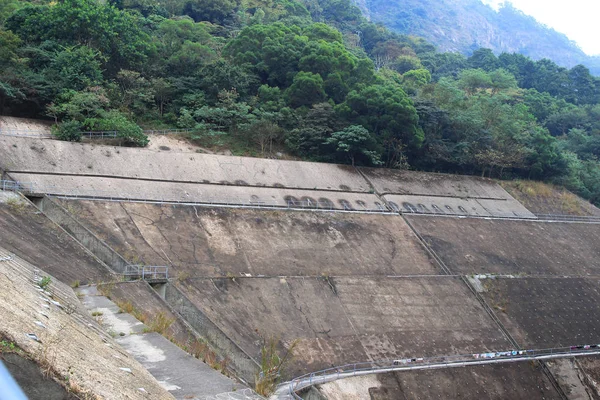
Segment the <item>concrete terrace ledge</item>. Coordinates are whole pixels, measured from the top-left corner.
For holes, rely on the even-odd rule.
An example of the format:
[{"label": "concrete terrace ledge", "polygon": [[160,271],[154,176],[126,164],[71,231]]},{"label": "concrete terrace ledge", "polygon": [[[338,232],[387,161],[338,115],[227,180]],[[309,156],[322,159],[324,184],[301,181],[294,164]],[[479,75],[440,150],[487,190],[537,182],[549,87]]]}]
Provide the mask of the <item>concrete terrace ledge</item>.
[{"label": "concrete terrace ledge", "polygon": [[38,140],[28,138],[0,137],[0,168],[15,180],[34,183],[40,193],[102,199],[130,199],[134,201],[154,201],[200,203],[262,207],[287,207],[291,204],[301,204],[301,208],[325,209],[367,211],[408,211],[421,208],[454,214],[529,217],[534,216],[494,181],[476,177],[354,167],[343,165],[163,151]]},{"label": "concrete terrace ledge", "polygon": [[174,153],[158,152],[150,150],[122,147],[114,147],[24,138],[0,136],[0,168],[14,172],[40,172],[54,174],[88,175],[211,184],[279,188],[339,191],[369,193],[370,186],[352,166],[316,163],[204,154]]}]

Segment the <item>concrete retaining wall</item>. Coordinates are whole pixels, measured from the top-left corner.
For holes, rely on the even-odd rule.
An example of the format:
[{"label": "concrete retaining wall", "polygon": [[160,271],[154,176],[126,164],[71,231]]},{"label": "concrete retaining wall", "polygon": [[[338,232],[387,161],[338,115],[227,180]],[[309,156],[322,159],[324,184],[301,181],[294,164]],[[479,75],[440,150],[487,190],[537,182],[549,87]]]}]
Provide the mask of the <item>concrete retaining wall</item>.
[{"label": "concrete retaining wall", "polygon": [[66,210],[48,197],[43,197],[38,205],[40,209],[47,217],[60,226],[77,239],[80,243],[114,271],[118,273],[123,273],[129,263],[80,223]]},{"label": "concrete retaining wall", "polygon": [[259,370],[258,364],[222,331],[183,294],[172,284],[168,284],[166,288],[166,293],[165,298],[166,302],[188,322],[194,330],[200,334],[211,346],[216,351],[218,355],[229,360],[231,369],[240,377],[252,385]]},{"label": "concrete retaining wall", "polygon": [[393,210],[399,210],[404,213],[418,213],[450,215],[457,215],[501,217],[535,218],[535,216],[521,204],[512,198],[500,199],[465,198],[432,196],[408,195],[400,195],[391,194],[383,196]]},{"label": "concrete retaining wall", "polygon": [[466,198],[507,199],[511,196],[493,180],[474,176],[469,176],[446,174],[419,172],[398,170],[367,168],[359,168],[360,172],[367,178],[379,194],[404,194],[428,196],[440,196]]},{"label": "concrete retaining wall", "polygon": [[104,177],[45,175],[12,172],[11,176],[17,181],[31,183],[39,193],[87,197],[110,198],[172,202],[232,204],[254,206],[269,206],[298,208],[305,207],[325,209],[372,211],[379,211],[386,208],[375,194],[335,191],[241,186],[170,182]]},{"label": "concrete retaining wall", "polygon": [[85,144],[4,136],[0,138],[0,168],[15,172],[34,172],[121,177],[143,179],[241,186],[361,192],[369,192],[370,186],[352,166],[330,164],[215,155],[162,152],[134,148],[101,146]]}]

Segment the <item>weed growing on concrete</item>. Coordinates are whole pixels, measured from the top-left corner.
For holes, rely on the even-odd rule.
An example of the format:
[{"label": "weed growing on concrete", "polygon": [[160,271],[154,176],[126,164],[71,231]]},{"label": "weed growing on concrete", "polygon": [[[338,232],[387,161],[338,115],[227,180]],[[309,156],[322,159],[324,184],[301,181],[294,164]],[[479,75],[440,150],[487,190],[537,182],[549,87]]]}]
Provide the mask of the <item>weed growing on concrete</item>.
[{"label": "weed growing on concrete", "polygon": [[64,336],[60,333],[68,326],[66,324],[62,324],[54,335],[45,335],[41,340],[42,346],[38,349],[36,359],[44,376],[47,378],[53,376],[60,376],[55,368],[56,362],[57,352],[62,350],[61,342],[64,340]]},{"label": "weed growing on concrete", "polygon": [[94,317],[101,316],[103,315],[103,313],[99,311],[95,311],[90,314]]},{"label": "weed growing on concrete", "polygon": [[0,341],[0,354],[5,353],[11,353],[18,352],[19,350],[18,346],[13,342],[5,339],[1,340]]},{"label": "weed growing on concrete", "polygon": [[178,282],[182,282],[190,278],[190,276],[189,272],[178,272],[176,279]]},{"label": "weed growing on concrete", "polygon": [[233,273],[229,272],[226,273],[226,278],[230,280],[235,283],[236,281],[236,277]]},{"label": "weed growing on concrete", "polygon": [[40,287],[45,290],[48,288],[51,283],[51,277],[47,276],[46,276],[42,278],[39,284]]},{"label": "weed growing on concrete", "polygon": [[16,197],[12,198],[12,197],[7,199],[5,203],[9,207],[11,211],[18,213],[19,213],[23,212],[26,208],[27,206],[25,202],[19,198]]},{"label": "weed growing on concrete", "polygon": [[274,392],[283,372],[292,359],[293,350],[297,345],[299,341],[294,341],[288,348],[283,356],[281,357],[277,348],[280,341],[274,338],[269,339],[263,339],[263,343],[261,350],[260,371],[258,376],[256,377],[255,390],[258,394],[269,397]]},{"label": "weed growing on concrete", "polygon": [[78,288],[80,286],[80,282],[79,280],[75,280],[75,281],[71,283],[71,287],[74,288]]},{"label": "weed growing on concrete", "polygon": [[129,301],[113,300],[114,302],[119,308],[121,312],[127,313],[133,316],[137,319],[142,322],[145,322],[146,318],[144,314],[135,308],[135,306]]},{"label": "weed growing on concrete", "polygon": [[156,332],[162,334],[160,335],[165,335],[166,332],[174,322],[176,318],[169,318],[164,312],[160,312],[155,315],[150,321],[146,323],[147,327],[143,329],[145,333],[150,332]]},{"label": "weed growing on concrete", "polygon": [[115,283],[114,282],[111,282],[107,283],[101,283],[97,284],[97,288],[100,293],[104,296],[110,299],[114,288]]}]

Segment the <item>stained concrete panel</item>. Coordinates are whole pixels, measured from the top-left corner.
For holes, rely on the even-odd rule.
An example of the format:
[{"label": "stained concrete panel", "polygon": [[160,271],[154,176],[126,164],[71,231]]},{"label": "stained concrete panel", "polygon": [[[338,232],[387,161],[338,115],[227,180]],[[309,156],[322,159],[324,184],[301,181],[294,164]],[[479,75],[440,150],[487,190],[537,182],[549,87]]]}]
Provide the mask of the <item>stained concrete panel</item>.
[{"label": "stained concrete panel", "polygon": [[493,216],[498,217],[504,217],[509,218],[513,217],[524,218],[536,218],[536,216],[527,209],[520,203],[514,199],[500,200],[477,199],[476,201],[487,211]]},{"label": "stained concrete panel", "polygon": [[385,206],[375,194],[299,189],[291,189],[188,183],[138,180],[115,178],[76,176],[42,175],[26,173],[9,173],[12,178],[21,182],[32,183],[37,192],[58,195],[89,197],[126,199],[151,201],[230,204],[236,205],[278,207],[329,209],[367,211],[387,211]]},{"label": "stained concrete panel", "polygon": [[82,284],[110,279],[110,272],[64,231],[43,215],[34,207],[13,193],[0,192],[0,243],[6,250],[19,256],[31,263],[42,267],[49,273],[67,284],[71,284],[78,281]]},{"label": "stained concrete panel", "polygon": [[465,399],[469,400],[494,399],[528,400],[533,399],[558,399],[562,398],[556,391],[547,377],[539,367],[527,362],[430,370],[421,370],[398,372],[378,375],[373,377],[363,377],[340,380],[318,386],[319,393],[329,400],[363,399],[378,400],[394,400]]},{"label": "stained concrete panel", "polygon": [[600,299],[600,278],[522,278],[510,279],[498,278],[496,279],[487,279],[484,285],[485,290],[482,294],[490,306],[497,310],[497,315],[511,334],[520,345],[526,348],[536,349],[566,347],[574,345],[596,344],[600,343],[600,317],[597,312]]},{"label": "stained concrete panel", "polygon": [[417,215],[407,217],[411,224],[452,272],[459,274],[517,274],[540,275],[600,275],[600,224],[567,223],[532,221],[490,220],[466,218],[443,218]]},{"label": "stained concrete panel", "polygon": [[455,175],[384,169],[366,168],[358,168],[370,182],[379,194],[406,194],[428,196],[440,196],[464,198],[474,198],[507,199],[511,196],[493,180],[472,176]]},{"label": "stained concrete panel", "polygon": [[399,210],[404,213],[422,213],[431,214],[454,215],[492,216],[493,215],[489,212],[475,199],[447,197],[409,195],[392,195],[383,196],[394,210]]},{"label": "stained concrete panel", "polygon": [[509,344],[460,279],[452,277],[408,278],[386,279],[359,277],[283,278],[190,279],[177,284],[192,302],[228,335],[250,354],[258,355],[261,336],[280,338],[286,346],[298,339],[293,374],[361,361],[475,352],[491,349],[509,348]]},{"label": "stained concrete panel", "polygon": [[392,215],[260,210],[177,206],[89,201],[62,201],[63,205],[85,225],[123,256],[133,262],[140,262],[150,265],[171,265],[172,277],[179,273],[189,277],[200,276],[222,277],[230,274],[259,276],[302,275],[374,275],[439,274],[440,270],[429,257],[427,252],[401,217]]},{"label": "stained concrete panel", "polygon": [[155,151],[135,148],[101,146],[90,144],[0,136],[0,169],[17,172],[36,172],[121,177],[171,181],[298,189],[317,189],[339,191],[368,192],[370,187],[361,175],[351,166],[242,157]]}]

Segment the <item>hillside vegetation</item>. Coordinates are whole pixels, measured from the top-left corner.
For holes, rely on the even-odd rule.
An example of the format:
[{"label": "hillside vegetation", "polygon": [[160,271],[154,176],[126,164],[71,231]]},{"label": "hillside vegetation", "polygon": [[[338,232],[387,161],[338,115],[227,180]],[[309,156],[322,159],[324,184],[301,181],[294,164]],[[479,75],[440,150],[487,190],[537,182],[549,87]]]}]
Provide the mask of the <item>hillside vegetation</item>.
[{"label": "hillside vegetation", "polygon": [[600,57],[588,56],[572,41],[567,36],[544,25],[507,3],[497,11],[477,0],[395,0],[391,1],[377,0],[357,0],[357,4],[376,22],[381,22],[396,32],[424,37],[444,51],[457,52],[468,56],[481,47],[492,49],[496,54],[504,52],[523,54],[535,60],[549,58],[561,66],[570,68],[580,64],[586,65],[595,75],[600,75]]},{"label": "hillside vegetation", "polygon": [[510,54],[494,55],[490,50],[479,49],[468,59],[455,53],[439,53],[424,39],[397,34],[366,20],[350,0],[173,0],[164,3],[152,0],[60,0],[56,2],[4,0],[0,5],[0,114],[48,118],[57,123],[53,130],[60,139],[79,141],[83,130],[116,130],[124,143],[143,146],[148,142],[139,126],[192,128],[191,139],[203,146],[229,146],[238,154],[271,154],[282,149],[300,158],[320,161],[486,175],[491,177],[541,179],[561,184],[596,203],[600,202],[600,84],[583,65],[567,70],[548,60],[535,62],[525,56]]}]

